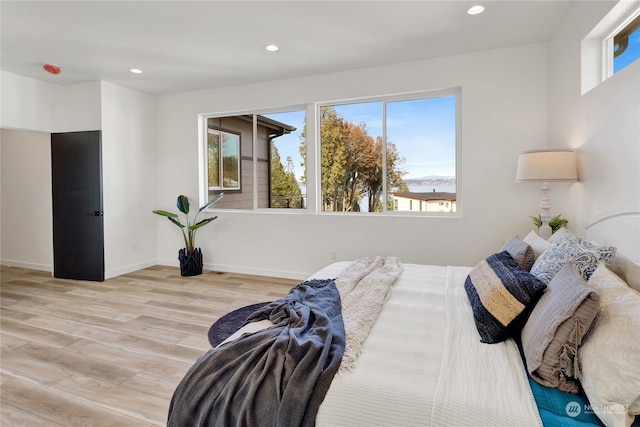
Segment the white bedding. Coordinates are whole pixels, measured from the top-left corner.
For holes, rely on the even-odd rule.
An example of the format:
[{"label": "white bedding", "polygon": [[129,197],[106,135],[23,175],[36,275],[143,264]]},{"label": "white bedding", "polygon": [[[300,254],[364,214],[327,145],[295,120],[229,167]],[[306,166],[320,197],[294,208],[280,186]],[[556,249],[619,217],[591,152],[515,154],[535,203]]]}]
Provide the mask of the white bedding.
[{"label": "white bedding", "polygon": [[[390,297],[362,348],[355,370],[336,375],[321,407],[317,419],[317,426],[457,426],[461,425],[488,426],[542,426],[517,347],[512,340],[492,345],[480,343],[463,285],[470,268],[464,267],[447,267],[404,264],[402,274],[393,286]],[[340,262],[329,266],[314,274],[313,278],[333,278],[350,263]]]},{"label": "white bedding", "polygon": [[[496,344],[483,344],[476,329],[471,310],[464,288],[464,281],[471,268],[403,264],[403,272],[393,286],[387,302],[363,345],[354,370],[339,373],[334,379],[317,415],[317,426],[464,426],[521,427],[542,425],[516,344],[511,340]],[[336,278],[351,262],[339,262],[329,265],[310,277],[315,279]],[[259,325],[247,325],[228,339],[234,339],[244,333],[270,326],[270,322],[264,321]]]}]

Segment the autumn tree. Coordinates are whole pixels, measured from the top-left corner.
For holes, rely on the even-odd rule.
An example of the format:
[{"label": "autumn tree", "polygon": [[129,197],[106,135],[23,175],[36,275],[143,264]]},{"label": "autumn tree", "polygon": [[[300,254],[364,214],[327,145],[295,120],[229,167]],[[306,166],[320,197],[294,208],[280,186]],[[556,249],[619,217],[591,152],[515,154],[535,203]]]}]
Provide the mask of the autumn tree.
[{"label": "autumn tree", "polygon": [[[367,198],[368,212],[378,212],[382,210],[383,173],[382,160],[383,141],[381,137],[373,138],[368,134],[364,123],[355,124],[340,117],[333,107],[321,107],[321,150],[322,202],[324,211],[359,212],[362,199]],[[395,145],[387,142],[387,189],[407,189],[402,177],[405,173],[400,168],[404,160],[398,153]],[[306,162],[306,145],[303,130],[300,151],[304,162]]]}]

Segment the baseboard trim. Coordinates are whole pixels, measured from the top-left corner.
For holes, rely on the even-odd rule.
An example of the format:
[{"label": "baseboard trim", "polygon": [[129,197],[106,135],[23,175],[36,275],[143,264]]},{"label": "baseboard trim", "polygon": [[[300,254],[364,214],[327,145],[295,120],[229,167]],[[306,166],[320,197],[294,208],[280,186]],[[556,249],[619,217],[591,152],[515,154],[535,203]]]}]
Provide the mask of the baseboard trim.
[{"label": "baseboard trim", "polygon": [[53,274],[53,267],[52,265],[32,263],[17,261],[2,259],[0,261],[0,265],[11,267],[14,267],[49,272]]},{"label": "baseboard trim", "polygon": [[[248,266],[242,266],[222,264],[208,263],[204,263],[203,269],[223,272],[254,275],[291,279],[303,280],[309,277],[313,273],[303,272],[289,271],[247,267]],[[166,266],[179,267],[179,263],[177,260],[161,259],[156,264]]]},{"label": "baseboard trim", "polygon": [[145,262],[136,264],[125,267],[112,270],[108,271],[105,271],[105,279],[109,279],[140,270],[157,265],[156,261],[147,261]]}]

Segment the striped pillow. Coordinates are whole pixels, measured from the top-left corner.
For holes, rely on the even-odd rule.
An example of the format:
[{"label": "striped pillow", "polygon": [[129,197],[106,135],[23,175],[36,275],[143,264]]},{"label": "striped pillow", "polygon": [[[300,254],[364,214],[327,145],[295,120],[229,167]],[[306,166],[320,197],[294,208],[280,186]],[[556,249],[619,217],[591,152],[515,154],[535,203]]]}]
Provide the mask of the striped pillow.
[{"label": "striped pillow", "polygon": [[473,311],[475,323],[483,343],[497,343],[505,340],[519,332],[522,325],[547,286],[536,277],[521,268],[506,251],[492,255],[474,267],[466,279],[464,286]]}]

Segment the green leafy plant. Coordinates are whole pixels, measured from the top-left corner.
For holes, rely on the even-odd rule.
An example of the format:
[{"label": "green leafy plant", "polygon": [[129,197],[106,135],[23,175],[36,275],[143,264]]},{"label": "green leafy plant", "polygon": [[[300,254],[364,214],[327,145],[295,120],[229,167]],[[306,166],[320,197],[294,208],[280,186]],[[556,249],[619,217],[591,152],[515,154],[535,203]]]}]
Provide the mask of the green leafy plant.
[{"label": "green leafy plant", "polygon": [[195,252],[195,241],[196,231],[202,227],[217,219],[217,216],[206,218],[196,222],[199,214],[205,209],[212,205],[221,199],[224,193],[220,193],[216,197],[200,208],[192,220],[189,219],[190,206],[188,197],[180,194],[177,198],[177,207],[180,212],[184,214],[185,220],[184,225],[180,220],[179,215],[175,213],[162,210],[153,210],[152,212],[158,215],[166,217],[174,224],[180,227],[183,235],[185,246],[188,252]]},{"label": "green leafy plant", "polygon": [[[568,220],[564,218],[560,214],[551,218],[549,221],[549,225],[552,229],[552,233],[554,233],[559,229],[566,226],[568,224]],[[536,216],[536,217],[532,216],[530,217],[533,221],[535,226],[536,225],[539,229],[542,225],[542,219],[540,215]]]}]

